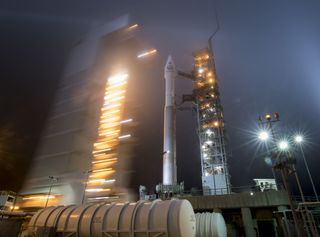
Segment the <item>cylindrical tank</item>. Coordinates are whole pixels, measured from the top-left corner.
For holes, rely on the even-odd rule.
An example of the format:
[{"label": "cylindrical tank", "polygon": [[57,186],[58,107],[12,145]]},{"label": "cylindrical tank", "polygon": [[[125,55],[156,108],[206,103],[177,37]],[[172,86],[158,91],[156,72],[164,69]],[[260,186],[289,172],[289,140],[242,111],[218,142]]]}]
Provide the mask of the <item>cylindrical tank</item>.
[{"label": "cylindrical tank", "polygon": [[204,213],[196,213],[196,237],[226,237],[227,235],[227,231],[225,222],[223,217],[221,213],[211,213],[208,212]]},{"label": "cylindrical tank", "polygon": [[196,221],[192,206],[187,200],[167,200],[165,201],[158,200],[151,202],[142,201],[135,203],[94,204],[83,206],[69,206],[49,207],[39,211],[33,216],[28,226],[28,237],[37,236],[41,237],[48,236],[66,236],[89,237],[115,236],[122,237],[149,237],[156,236],[179,237],[194,237],[196,230]]}]

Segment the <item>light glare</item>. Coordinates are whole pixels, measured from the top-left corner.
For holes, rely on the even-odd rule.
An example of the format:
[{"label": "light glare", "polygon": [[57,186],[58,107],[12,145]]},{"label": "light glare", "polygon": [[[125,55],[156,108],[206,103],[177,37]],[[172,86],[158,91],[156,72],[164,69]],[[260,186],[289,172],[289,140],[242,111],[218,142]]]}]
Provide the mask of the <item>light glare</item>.
[{"label": "light glare", "polygon": [[261,141],[265,141],[269,139],[269,133],[266,131],[261,131],[258,136]]},{"label": "light glare", "polygon": [[300,144],[301,143],[303,142],[303,137],[300,135],[296,135],[294,139],[296,143]]},{"label": "light glare", "polygon": [[280,150],[286,150],[290,147],[289,146],[288,142],[284,140],[285,141],[280,141],[278,145]]}]

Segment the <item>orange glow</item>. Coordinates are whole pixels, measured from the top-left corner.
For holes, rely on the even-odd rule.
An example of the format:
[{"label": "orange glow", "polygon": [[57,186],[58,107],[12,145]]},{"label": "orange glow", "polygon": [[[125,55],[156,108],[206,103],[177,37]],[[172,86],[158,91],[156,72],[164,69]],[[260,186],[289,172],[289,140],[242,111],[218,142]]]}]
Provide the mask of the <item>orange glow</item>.
[{"label": "orange glow", "polygon": [[126,97],[122,96],[117,96],[119,97],[115,97],[111,99],[107,100],[107,102],[105,102],[105,105],[109,105],[110,103],[110,102],[114,101],[118,101],[123,99]]},{"label": "orange glow", "polygon": [[121,111],[119,110],[111,110],[113,111],[108,111],[108,113],[103,113],[101,117],[102,118],[108,117],[109,116],[115,116],[112,114],[117,113],[119,113]]},{"label": "orange glow", "polygon": [[[110,185],[113,185],[114,180],[115,167],[118,160],[117,158],[118,154],[119,138],[121,130],[121,124],[123,113],[128,74],[117,74],[108,78],[105,89],[104,102],[102,106],[98,130],[98,136],[96,141],[93,145],[93,150],[92,152],[93,158],[91,166],[92,172],[88,179],[87,183],[90,187],[85,191],[93,193],[98,192],[111,191]],[[107,189],[105,185],[109,185]]]},{"label": "orange glow", "polygon": [[101,120],[100,123],[103,123],[111,121],[118,120],[120,119],[120,116],[113,116],[113,117]]},{"label": "orange glow", "polygon": [[119,107],[122,105],[118,103],[119,104],[115,104],[109,105],[108,106],[101,108],[107,110],[111,108]]},{"label": "orange glow", "polygon": [[[128,74],[118,74],[114,75],[108,78],[108,86],[110,86],[117,85],[117,84],[122,82],[126,80],[127,80],[128,76]],[[108,89],[107,90],[108,92]]]},{"label": "orange glow", "polygon": [[104,98],[105,100],[109,100],[109,99],[114,97],[125,93],[125,90],[120,90],[122,91],[117,91],[110,93],[111,92],[107,92]]},{"label": "orange glow", "polygon": [[91,171],[94,173],[100,172],[109,171],[113,169],[111,168],[107,168],[103,169],[98,169]]},{"label": "orange glow", "polygon": [[94,151],[93,152],[94,154],[103,152],[111,150],[111,148],[107,148],[105,149]]},{"label": "orange glow", "polygon": [[111,89],[114,89],[118,87],[123,86],[127,84],[127,81],[121,81],[123,82],[116,83],[111,86],[108,87],[106,91],[108,92],[113,90]]},{"label": "orange glow", "polygon": [[109,158],[111,159],[107,159],[94,161],[91,163],[94,164],[105,163],[106,161],[106,163],[110,162],[114,162],[117,161],[117,158]]},{"label": "orange glow", "polygon": [[35,196],[24,197],[23,200],[44,200],[49,199],[53,199],[56,197],[53,195],[48,195],[50,196],[46,195],[33,195]]},{"label": "orange glow", "polygon": [[115,170],[109,170],[111,171],[100,172],[90,175],[89,178],[94,178],[98,177],[103,178],[113,173],[115,173]]}]

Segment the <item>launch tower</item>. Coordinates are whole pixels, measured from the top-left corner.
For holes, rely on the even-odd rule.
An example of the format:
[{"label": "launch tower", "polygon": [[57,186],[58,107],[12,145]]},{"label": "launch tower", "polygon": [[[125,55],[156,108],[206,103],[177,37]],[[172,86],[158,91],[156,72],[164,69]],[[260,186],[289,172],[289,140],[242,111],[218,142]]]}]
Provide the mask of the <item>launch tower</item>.
[{"label": "launch tower", "polygon": [[226,194],[230,193],[230,187],[229,174],[227,164],[228,157],[227,146],[226,133],[224,121],[223,108],[221,104],[218,84],[213,57],[208,48],[197,51],[193,54],[194,66],[194,75],[195,79],[194,84],[194,94],[198,107],[199,136],[201,153],[202,180],[203,194],[206,195],[213,195]]}]

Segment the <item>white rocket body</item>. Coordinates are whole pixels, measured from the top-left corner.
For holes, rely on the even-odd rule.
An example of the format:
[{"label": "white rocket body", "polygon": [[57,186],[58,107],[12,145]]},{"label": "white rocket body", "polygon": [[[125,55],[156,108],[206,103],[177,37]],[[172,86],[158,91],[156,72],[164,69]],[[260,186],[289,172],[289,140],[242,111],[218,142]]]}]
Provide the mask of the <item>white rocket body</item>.
[{"label": "white rocket body", "polygon": [[166,63],[164,72],[165,82],[165,96],[164,119],[164,132],[163,155],[163,184],[168,185],[172,185],[177,184],[177,179],[176,156],[176,139],[175,135],[176,131],[176,127],[175,120],[176,122],[175,89],[175,79],[177,75],[176,69],[171,56],[169,56]]}]

